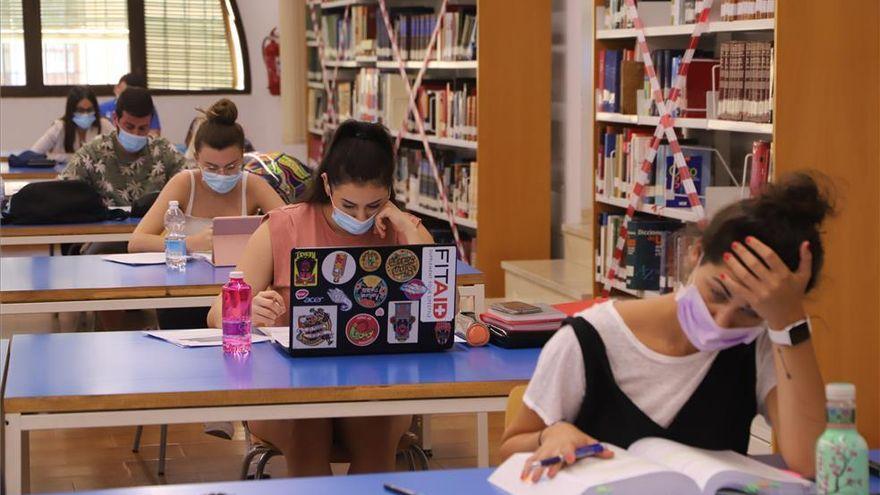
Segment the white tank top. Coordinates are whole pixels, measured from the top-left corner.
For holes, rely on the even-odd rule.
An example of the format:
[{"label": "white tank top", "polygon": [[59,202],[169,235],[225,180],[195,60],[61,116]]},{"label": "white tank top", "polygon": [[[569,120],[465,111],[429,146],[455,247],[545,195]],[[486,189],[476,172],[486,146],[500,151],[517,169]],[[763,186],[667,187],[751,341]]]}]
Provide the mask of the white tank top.
[{"label": "white tank top", "polygon": [[[212,226],[213,218],[203,217],[195,217],[191,215],[194,202],[194,196],[196,187],[194,170],[190,170],[189,173],[191,187],[188,201],[185,213],[186,222],[185,227],[185,234],[188,236],[194,235]],[[249,173],[245,171],[242,178],[241,201],[241,216],[245,216],[248,214],[246,197],[247,181]]]}]

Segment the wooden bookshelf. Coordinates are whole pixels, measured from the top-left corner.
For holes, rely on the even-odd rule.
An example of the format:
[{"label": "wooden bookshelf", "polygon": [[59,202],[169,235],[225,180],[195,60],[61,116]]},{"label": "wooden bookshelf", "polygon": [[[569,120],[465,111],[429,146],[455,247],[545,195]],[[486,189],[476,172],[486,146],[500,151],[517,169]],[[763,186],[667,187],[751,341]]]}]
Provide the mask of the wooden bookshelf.
[{"label": "wooden bookshelf", "polygon": [[[880,303],[880,168],[880,42],[880,4],[874,0],[854,0],[843,9],[820,2],[776,0],[776,19],[711,23],[707,38],[717,33],[750,34],[772,30],[774,41],[774,98],[773,125],[726,121],[708,121],[699,129],[721,134],[747,132],[771,137],[774,144],[773,169],[775,177],[794,170],[816,170],[826,175],[834,186],[839,211],[824,227],[825,263],[817,289],[808,296],[808,312],[814,319],[813,344],[825,382],[848,381],[857,385],[858,428],[873,449],[880,447]],[[632,47],[635,30],[593,30],[595,53],[604,48]],[[610,122],[625,125],[651,125],[635,115],[597,114],[594,100],[593,136],[598,136],[598,129]],[[603,212],[624,213],[622,204],[611,205],[593,195],[593,219],[594,239],[598,239],[598,217]],[[693,26],[648,27],[649,46],[654,47],[652,37],[685,36]],[[617,295],[644,296],[652,295],[617,290]],[[593,288],[600,294],[602,280],[597,280]],[[592,1],[597,10],[605,1]],[[598,143],[594,143],[593,158],[598,153]],[[598,76],[598,67],[594,65],[594,82]]]},{"label": "wooden bookshelf", "polygon": [[[427,77],[441,78],[462,77],[477,79],[477,141],[428,136],[431,147],[459,150],[463,157],[475,157],[478,164],[477,219],[455,219],[463,231],[476,234],[476,267],[485,273],[487,297],[498,297],[504,295],[504,278],[501,261],[520,259],[545,259],[550,257],[550,157],[551,1],[503,2],[492,0],[474,0],[479,21],[476,61],[429,61]],[[361,67],[374,67],[384,72],[398,72],[397,61],[357,60],[326,64],[332,71],[338,65],[341,78],[350,79],[352,74]],[[373,0],[342,0],[321,3],[322,11],[352,5],[375,4]],[[430,218],[445,219],[445,214],[413,206],[410,212]],[[404,67],[413,77],[422,64],[418,61],[407,61]],[[420,142],[418,135],[405,132],[403,139],[412,143]],[[323,129],[309,129],[310,133],[320,135]],[[425,5],[415,0],[412,5]],[[399,129],[391,128],[395,136]],[[528,32],[529,36],[514,35]]]}]

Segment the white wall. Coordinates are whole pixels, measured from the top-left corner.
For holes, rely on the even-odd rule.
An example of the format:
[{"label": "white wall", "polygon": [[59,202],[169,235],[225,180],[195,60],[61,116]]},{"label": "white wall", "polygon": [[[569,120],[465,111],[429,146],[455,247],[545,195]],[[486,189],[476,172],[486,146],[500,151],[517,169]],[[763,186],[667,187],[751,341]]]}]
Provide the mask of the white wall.
[{"label": "white wall", "polygon": [[[306,151],[304,145],[283,145],[281,123],[281,97],[270,95],[267,86],[267,75],[261,52],[261,41],[278,22],[278,0],[237,0],[248,45],[251,73],[251,95],[226,95],[235,102],[239,110],[239,121],[243,126],[248,137],[258,150],[276,151],[281,150],[305,160]],[[64,112],[64,97],[10,98],[0,98],[0,149],[12,152],[27,149],[39,138],[51,122]],[[155,96],[154,100],[162,123],[162,134],[175,143],[183,143],[189,123],[196,114],[194,107],[206,108],[222,95],[208,95],[204,96],[186,95],[182,96]]]}]

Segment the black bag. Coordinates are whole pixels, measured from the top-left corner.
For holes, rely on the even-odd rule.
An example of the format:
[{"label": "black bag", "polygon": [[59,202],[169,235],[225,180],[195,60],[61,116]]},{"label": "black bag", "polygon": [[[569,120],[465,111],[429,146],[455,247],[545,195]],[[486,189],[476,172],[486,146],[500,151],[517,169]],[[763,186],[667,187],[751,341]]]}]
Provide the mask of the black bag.
[{"label": "black bag", "polygon": [[8,159],[9,165],[11,168],[22,167],[30,167],[51,168],[57,166],[57,161],[50,159],[48,159],[46,155],[28,150],[18,155],[14,154],[10,155]]},{"label": "black bag", "polygon": [[494,345],[505,348],[542,348],[557,330],[529,331],[509,331],[487,323],[490,333],[490,342]]},{"label": "black bag", "polygon": [[11,197],[8,211],[3,218],[3,224],[36,225],[51,224],[87,223],[111,220],[124,220],[129,216],[125,211],[118,209],[110,209],[105,206],[101,197],[89,184],[78,180],[59,180],[53,181],[35,182],[27,184]]}]

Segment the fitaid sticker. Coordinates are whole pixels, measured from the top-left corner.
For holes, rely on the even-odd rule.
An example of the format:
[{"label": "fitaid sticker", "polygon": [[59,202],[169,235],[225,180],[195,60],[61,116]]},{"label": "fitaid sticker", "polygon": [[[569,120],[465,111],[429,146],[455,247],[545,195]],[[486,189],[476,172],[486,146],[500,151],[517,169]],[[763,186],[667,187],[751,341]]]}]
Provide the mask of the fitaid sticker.
[{"label": "fitaid sticker", "polygon": [[362,347],[368,346],[377,340],[379,333],[379,324],[374,316],[363,313],[354,316],[348,322],[346,326],[346,337],[348,341],[357,346]]},{"label": "fitaid sticker", "polygon": [[455,288],[454,284],[456,265],[456,257],[455,248],[450,246],[442,247],[427,247],[422,250],[422,279],[426,286],[427,290],[421,301],[421,322],[448,322],[453,320],[454,316]]},{"label": "fitaid sticker", "polygon": [[365,251],[360,255],[359,262],[362,269],[367,272],[372,272],[377,270],[381,266],[382,260],[381,254],[378,251],[371,249]]},{"label": "fitaid sticker", "polygon": [[293,265],[294,274],[293,281],[294,286],[300,287],[317,286],[317,256],[315,251],[300,251],[296,253]]},{"label": "fitaid sticker", "polygon": [[294,338],[291,344],[294,349],[336,348],[335,330],[337,326],[337,310],[335,306],[296,306],[292,308],[293,314]]},{"label": "fitaid sticker", "polygon": [[388,292],[387,283],[380,277],[373,275],[367,275],[358,280],[354,287],[354,299],[359,305],[367,309],[372,309],[381,305],[386,299]]},{"label": "fitaid sticker", "polygon": [[386,261],[386,271],[389,277],[396,282],[401,283],[406,282],[414,278],[418,273],[420,266],[418,257],[409,249],[398,249],[391,254]]},{"label": "fitaid sticker", "polygon": [[325,279],[330,282],[337,285],[346,283],[354,277],[357,267],[354,259],[349,253],[342,251],[334,251],[325,257],[322,263],[322,274]]},{"label": "fitaid sticker", "polygon": [[419,303],[416,301],[393,301],[389,303],[389,313],[387,337],[387,343],[392,344],[418,343],[418,332],[417,319]]}]

